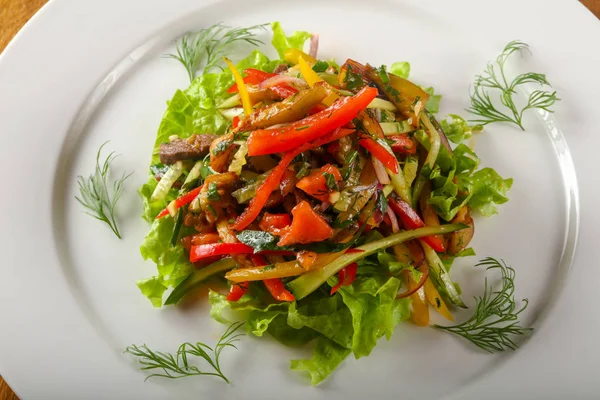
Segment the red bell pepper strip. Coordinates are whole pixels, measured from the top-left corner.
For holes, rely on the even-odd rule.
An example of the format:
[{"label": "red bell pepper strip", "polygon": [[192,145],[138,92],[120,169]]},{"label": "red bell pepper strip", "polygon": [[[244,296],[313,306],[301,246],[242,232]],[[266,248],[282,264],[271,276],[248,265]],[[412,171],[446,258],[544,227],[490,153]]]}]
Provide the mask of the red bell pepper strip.
[{"label": "red bell pepper strip", "polygon": [[301,153],[339,139],[350,134],[354,130],[338,129],[312,142],[303,144],[292,151],[285,153],[277,166],[273,168],[268,176],[257,190],[255,196],[251,201],[249,205],[244,211],[236,220],[233,226],[235,230],[242,230],[255,220],[266,203],[270,195],[278,186],[288,166],[295,157]]},{"label": "red bell pepper strip", "polygon": [[366,108],[371,101],[377,96],[377,89],[370,87],[365,87],[355,95],[342,98],[327,109],[281,128],[258,130],[252,132],[248,139],[248,155],[253,156],[269,154],[292,150],[308,142],[312,141],[337,128],[344,126],[357,116],[359,112]]},{"label": "red bell pepper strip", "polygon": [[356,248],[349,248],[344,252],[347,254],[355,253],[359,253],[364,252],[364,250]]},{"label": "red bell pepper strip", "polygon": [[240,282],[242,283],[238,283],[232,284],[232,285],[228,294],[226,298],[227,301],[236,302],[245,294],[248,289],[248,282]]},{"label": "red bell pepper strip", "polygon": [[395,174],[399,173],[399,167],[398,162],[394,155],[389,152],[386,148],[370,137],[368,138],[359,139],[358,143],[367,150],[387,168]]},{"label": "red bell pepper strip", "polygon": [[[274,74],[268,73],[257,69],[250,68],[243,70],[246,75],[243,79],[244,83],[249,84],[257,85],[269,78],[276,75]],[[236,83],[235,83],[226,91],[231,94],[238,93],[239,89]]]},{"label": "red bell pepper strip", "polygon": [[276,300],[280,301],[291,302],[295,301],[294,295],[286,289],[281,279],[277,278],[264,280],[262,281],[267,289]]},{"label": "red bell pepper strip", "polygon": [[416,142],[414,141],[405,134],[399,134],[397,135],[386,136],[386,139],[392,141],[391,146],[392,151],[401,153],[406,154],[415,154],[417,150]]},{"label": "red bell pepper strip", "polygon": [[343,286],[347,286],[353,283],[356,277],[357,270],[358,264],[354,262],[345,267],[339,271],[338,276],[338,284],[331,288],[330,295],[332,295],[335,293]]},{"label": "red bell pepper strip", "polygon": [[[281,301],[291,302],[295,300],[294,295],[286,289],[281,279],[277,278],[264,280],[262,281],[267,289],[276,300]],[[267,265],[266,261],[261,255],[253,255],[249,256],[253,264],[258,267]]]},{"label": "red bell pepper strip", "polygon": [[[175,208],[178,209],[187,204],[191,202],[197,197],[201,190],[203,186],[200,186],[174,200]],[[156,219],[161,218],[169,214],[168,206],[157,215]]]},{"label": "red bell pepper strip", "polygon": [[[406,202],[393,196],[390,196],[388,203],[392,209],[400,218],[407,229],[417,229],[425,226],[425,224],[415,210]],[[445,247],[443,241],[438,237],[432,236],[421,237],[421,240],[426,243],[437,252],[445,252]]]},{"label": "red bell pepper strip", "polygon": [[292,96],[297,93],[298,93],[298,90],[288,85],[284,84],[277,84],[279,85],[270,86],[269,89],[275,93],[283,99],[285,99]]},{"label": "red bell pepper strip", "polygon": [[232,122],[232,128],[237,128],[240,123],[240,119],[239,116],[236,115],[233,119]]},{"label": "red bell pepper strip", "polygon": [[[247,84],[257,85],[268,79],[277,75],[273,73],[268,73],[257,69],[249,68],[244,70],[246,77],[243,78],[244,83]],[[298,90],[284,83],[280,83],[282,84],[275,85],[269,88],[278,95],[283,98],[286,98],[298,92]],[[227,91],[228,93],[233,94],[238,93],[239,89],[235,82]]]},{"label": "red bell pepper strip", "polygon": [[242,243],[213,243],[211,244],[196,245],[191,247],[190,252],[190,262],[193,263],[204,258],[221,255],[236,254],[254,254],[254,248]]}]

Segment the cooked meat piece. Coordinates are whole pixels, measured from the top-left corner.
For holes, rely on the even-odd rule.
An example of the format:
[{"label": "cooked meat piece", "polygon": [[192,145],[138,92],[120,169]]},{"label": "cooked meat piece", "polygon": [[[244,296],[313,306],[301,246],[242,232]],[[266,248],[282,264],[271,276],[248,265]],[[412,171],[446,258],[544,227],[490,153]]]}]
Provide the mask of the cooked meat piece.
[{"label": "cooked meat piece", "polygon": [[280,184],[280,188],[282,196],[285,196],[293,192],[298,182],[298,179],[295,172],[288,169],[285,172],[283,176]]},{"label": "cooked meat piece", "polygon": [[207,177],[201,190],[199,200],[201,209],[203,210],[209,222],[215,222],[220,216],[227,216],[226,208],[234,207],[236,203],[231,193],[236,189],[239,178],[235,173],[231,172],[211,175]]},{"label": "cooked meat piece", "polygon": [[220,173],[225,172],[230,164],[239,146],[233,142],[234,137],[233,133],[229,132],[213,141],[210,147],[210,165],[213,170]]},{"label": "cooked meat piece", "polygon": [[265,204],[264,208],[270,208],[275,206],[278,205],[283,202],[283,197],[280,191],[278,189],[277,191],[273,191],[267,200]]},{"label": "cooked meat piece", "polygon": [[465,206],[461,208],[452,221],[452,223],[463,223],[468,225],[470,227],[451,233],[448,248],[448,254],[455,254],[467,248],[474,234],[474,222],[470,214],[469,207]]},{"label": "cooked meat piece", "polygon": [[288,70],[289,66],[287,64],[283,63],[279,65],[274,69],[273,73],[278,74],[280,74]]},{"label": "cooked meat piece", "polygon": [[205,233],[210,232],[214,230],[214,224],[208,221],[203,213],[188,212],[184,217],[183,224],[188,227],[194,227],[195,230],[201,233]]},{"label": "cooked meat piece", "polygon": [[178,161],[189,160],[195,160],[200,159],[207,155],[211,144],[219,135],[207,134],[195,134],[185,139],[176,139],[168,143],[161,143],[159,153],[160,159],[163,164],[172,164]]}]

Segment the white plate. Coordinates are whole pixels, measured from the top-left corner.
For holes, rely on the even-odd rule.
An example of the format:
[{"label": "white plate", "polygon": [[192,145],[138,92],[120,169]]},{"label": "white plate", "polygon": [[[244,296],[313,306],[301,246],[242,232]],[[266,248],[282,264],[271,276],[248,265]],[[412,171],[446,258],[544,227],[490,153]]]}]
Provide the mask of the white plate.
[{"label": "white plate", "polygon": [[[0,119],[3,131],[0,164],[2,175],[1,221],[0,314],[3,320],[0,343],[0,372],[22,399],[141,398],[308,398],[337,399],[362,397],[420,399],[446,397],[458,399],[503,398],[591,398],[597,396],[600,352],[595,344],[600,318],[597,311],[598,247],[597,169],[600,52],[600,23],[576,1],[417,2],[376,0],[365,3],[356,1],[250,2],[217,1],[205,2],[145,0],[81,2],[74,0],[53,0],[23,29],[0,58]],[[205,377],[175,381],[153,380],[144,383],[144,377],[121,352],[128,344],[146,342],[153,348],[173,349],[183,341],[217,339],[223,328],[208,318],[207,307],[154,309],[135,287],[135,280],[153,274],[153,266],[142,261],[137,250],[148,227],[139,217],[141,210],[135,188],[145,180],[149,153],[167,98],[187,84],[185,71],[174,61],[161,57],[180,33],[221,21],[240,26],[280,19],[286,31],[301,29],[320,33],[320,55],[367,60],[375,64],[404,60],[412,62],[412,79],[435,87],[443,96],[441,113],[464,113],[473,76],[501,51],[504,44],[518,38],[530,44],[533,54],[514,61],[515,69],[545,72],[562,99],[553,115],[535,114],[526,118],[527,133],[509,126],[491,125],[476,143],[484,164],[516,179],[508,202],[493,219],[478,218],[475,245],[479,258],[489,255],[505,259],[517,269],[517,295],[531,299],[524,321],[537,327],[534,335],[518,352],[493,356],[477,352],[449,335],[401,324],[390,342],[382,340],[371,356],[360,360],[348,359],[332,378],[318,388],[311,388],[305,378],[288,370],[289,359],[302,355],[272,341],[244,338],[239,350],[224,353],[223,368],[234,382],[231,386]],[[111,148],[124,155],[114,164],[115,170],[134,170],[118,209],[125,240],[118,241],[105,226],[84,215],[72,197],[77,193],[76,175],[89,173],[97,147],[109,138]],[[482,291],[482,275],[469,267],[473,260],[466,260],[452,272],[465,291],[466,300]],[[571,264],[575,242],[578,252]]]}]

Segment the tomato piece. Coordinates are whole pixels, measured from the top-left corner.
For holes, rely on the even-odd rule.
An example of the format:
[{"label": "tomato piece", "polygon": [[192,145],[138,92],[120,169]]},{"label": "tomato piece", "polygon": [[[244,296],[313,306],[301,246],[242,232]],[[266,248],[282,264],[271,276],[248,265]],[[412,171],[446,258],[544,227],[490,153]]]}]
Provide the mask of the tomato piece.
[{"label": "tomato piece", "polygon": [[309,203],[305,201],[300,201],[292,210],[293,219],[291,225],[283,230],[283,233],[278,244],[280,246],[299,243],[309,243],[321,241],[331,238],[333,235],[333,230],[322,217],[315,212],[311,207]]}]

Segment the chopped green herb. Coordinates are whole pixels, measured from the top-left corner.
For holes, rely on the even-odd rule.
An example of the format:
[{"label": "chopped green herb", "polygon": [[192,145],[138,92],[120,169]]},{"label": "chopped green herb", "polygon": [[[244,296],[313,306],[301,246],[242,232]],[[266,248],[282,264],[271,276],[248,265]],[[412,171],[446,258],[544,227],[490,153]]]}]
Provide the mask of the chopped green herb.
[{"label": "chopped green herb", "polygon": [[307,129],[311,126],[308,125],[304,125],[306,126],[302,126],[295,129],[297,131],[299,131]]},{"label": "chopped green herb", "polygon": [[232,141],[228,140],[224,140],[226,141],[219,142],[215,147],[212,152],[213,156],[216,156],[220,154],[226,150],[232,143]]},{"label": "chopped green herb", "polygon": [[220,200],[220,196],[217,188],[217,184],[215,182],[211,182],[208,187],[207,196],[208,200],[212,201],[216,201]]},{"label": "chopped green herb", "polygon": [[377,73],[378,73],[379,77],[383,83],[385,85],[389,84],[390,80],[389,76],[387,72],[386,67],[385,65],[381,65],[380,67],[376,69]]},{"label": "chopped green herb", "polygon": [[325,61],[319,60],[312,66],[313,71],[318,72],[316,73],[324,72],[329,68],[329,64]]},{"label": "chopped green herb", "polygon": [[263,272],[271,270],[275,268],[275,266],[271,264],[266,266],[261,269],[261,272]]},{"label": "chopped green herb", "polygon": [[344,78],[345,87],[350,90],[358,89],[364,85],[364,82],[361,74],[352,72],[352,67],[351,65],[347,65],[347,72]]},{"label": "chopped green herb", "polygon": [[339,190],[335,176],[332,174],[324,171],[323,176],[325,177],[326,181],[326,185],[329,190]]}]

